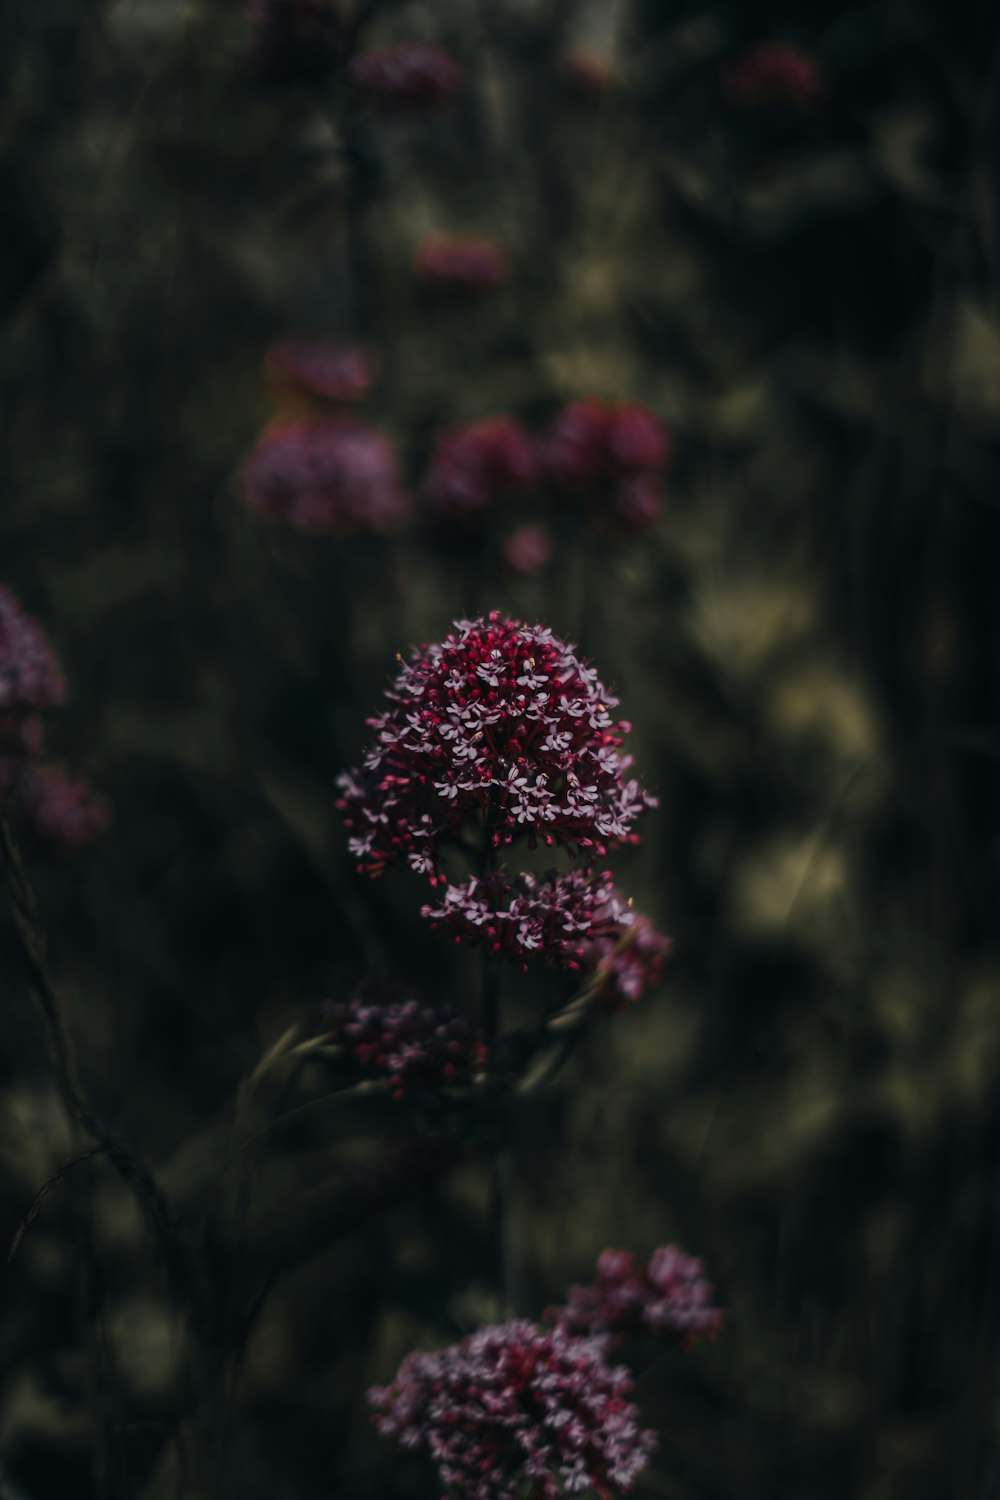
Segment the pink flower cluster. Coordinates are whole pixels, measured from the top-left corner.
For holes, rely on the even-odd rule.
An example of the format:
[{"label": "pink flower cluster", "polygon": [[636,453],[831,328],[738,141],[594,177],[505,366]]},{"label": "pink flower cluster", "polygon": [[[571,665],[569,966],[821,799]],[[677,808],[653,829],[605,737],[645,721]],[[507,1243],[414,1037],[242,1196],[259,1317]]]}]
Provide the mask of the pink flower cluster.
[{"label": "pink flower cluster", "polygon": [[628,773],[633,761],[620,748],[631,725],[611,717],[618,700],[606,691],[594,671],[546,627],[524,625],[493,612],[487,619],[456,622],[443,642],[414,650],[387,694],[393,707],[368,722],[377,738],[361,769],[340,776],[340,803],[350,835],[349,847],[365,873],[376,874],[400,858],[435,882],[439,876],[442,848],[472,823],[485,828],[490,848],[506,847],[523,834],[532,848],[539,839],[603,857],[610,845],[634,840],[633,824],[654,801]]},{"label": "pink flower cluster", "polygon": [[245,464],[242,479],[244,503],[251,512],[266,520],[310,532],[386,534],[396,529],[408,516],[409,506],[394,445],[385,434],[363,423],[339,418],[283,418],[278,420],[262,433]]},{"label": "pink flower cluster", "polygon": [[375,1001],[360,996],[349,1001],[330,1004],[331,1037],[363,1067],[386,1074],[398,1096],[415,1087],[430,1088],[454,1081],[479,1069],[484,1059],[483,1044],[466,1019],[448,1010],[426,1004],[412,997],[394,1001]]},{"label": "pink flower cluster", "polygon": [[326,0],[250,0],[250,18],[253,30],[251,49],[251,65],[260,78],[271,83],[309,82],[326,76],[340,63],[346,46],[346,29],[337,7]]},{"label": "pink flower cluster", "polygon": [[723,87],[730,102],[739,107],[752,108],[771,106],[786,107],[804,111],[814,106],[822,97],[825,87],[822,70],[816,59],[793,44],[777,41],[768,41],[755,46],[729,65],[723,76]]},{"label": "pink flower cluster", "polygon": [[534,440],[526,428],[512,417],[502,416],[454,427],[438,434],[435,440],[423,489],[425,505],[431,517],[460,523],[479,518],[493,503],[530,488],[537,482],[539,473]]},{"label": "pink flower cluster", "polygon": [[439,1353],[412,1353],[402,1364],[392,1384],[369,1392],[380,1434],[396,1440],[404,1451],[429,1457],[437,1467],[442,1486],[463,1500],[517,1500],[524,1495],[543,1500],[590,1491],[604,1497],[629,1491],[657,1445],[654,1433],[639,1428],[637,1408],[627,1399],[633,1383],[625,1367],[608,1365],[600,1341],[573,1337],[560,1327],[545,1331],[522,1319],[484,1328]]},{"label": "pink flower cluster", "polygon": [[374,382],[374,372],[370,354],[359,346],[318,339],[296,339],[279,342],[269,350],[265,362],[265,369],[270,379],[279,389],[334,404],[352,404],[362,401],[369,393]]},{"label": "pink flower cluster", "polygon": [[650,529],[663,513],[662,477],[673,455],[669,432],[651,410],[638,403],[611,403],[590,398],[571,401],[558,413],[541,441],[541,460],[545,472],[556,491],[565,496],[581,498],[588,504],[594,524],[612,538],[634,536]]},{"label": "pink flower cluster", "polygon": [[523,872],[512,879],[500,871],[447,887],[438,905],[426,904],[420,912],[434,927],[452,932],[457,942],[501,953],[525,967],[535,957],[572,972],[583,970],[598,977],[598,991],[602,999],[616,1009],[637,1000],[659,980],[671,945],[644,919],[638,917],[616,889],[610,871],[595,875],[577,869],[564,874],[552,872],[541,878]]},{"label": "pink flower cluster", "polygon": [[418,247],[415,258],[415,270],[421,281],[438,287],[477,292],[492,290],[507,282],[510,272],[509,256],[503,246],[490,237],[437,234],[427,239]]},{"label": "pink flower cluster", "polygon": [[459,91],[462,81],[461,70],[452,57],[437,46],[420,42],[409,42],[385,49],[358,53],[352,60],[349,71],[352,83],[370,103],[385,110],[411,111],[433,109],[449,102]]},{"label": "pink flower cluster", "polygon": [[45,747],[45,729],[41,714],[65,702],[66,682],[50,643],[40,625],[25,612],[12,591],[0,585],[0,807],[9,798],[44,837],[65,848],[77,848],[89,842],[107,827],[110,812],[105,801],[97,796],[86,779],[42,760]]},{"label": "pink flower cluster", "polygon": [[595,1281],[587,1286],[572,1286],[565,1306],[549,1309],[547,1316],[568,1333],[609,1340],[640,1331],[679,1340],[689,1347],[700,1339],[716,1334],[723,1323],[723,1311],[712,1305],[712,1288],[705,1276],[702,1262],[671,1245],[656,1250],[647,1263],[640,1262],[630,1252],[607,1249],[598,1258]]}]

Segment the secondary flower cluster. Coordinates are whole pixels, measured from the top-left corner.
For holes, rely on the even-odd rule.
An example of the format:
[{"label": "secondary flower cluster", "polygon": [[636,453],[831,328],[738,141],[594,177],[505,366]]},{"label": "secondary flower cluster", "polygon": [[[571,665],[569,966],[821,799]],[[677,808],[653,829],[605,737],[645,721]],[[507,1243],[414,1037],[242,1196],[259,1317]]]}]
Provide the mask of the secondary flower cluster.
[{"label": "secondary flower cluster", "polygon": [[392,1384],[369,1392],[380,1434],[396,1440],[405,1451],[428,1456],[437,1466],[442,1486],[463,1500],[516,1500],[525,1495],[552,1500],[566,1494],[628,1492],[656,1446],[656,1435],[639,1427],[637,1408],[627,1399],[633,1383],[625,1367],[608,1365],[601,1341],[572,1337],[561,1328],[542,1330],[525,1320],[513,1320],[480,1330],[440,1353],[412,1353],[402,1364]]},{"label": "secondary flower cluster", "polygon": [[[612,403],[586,398],[566,404],[543,433],[535,434],[511,416],[499,416],[445,429],[435,439],[422,491],[425,513],[436,523],[470,529],[481,525],[493,506],[519,493],[577,503],[593,527],[607,540],[623,541],[647,532],[661,518],[664,509],[663,478],[672,458],[672,438],[663,423],[649,408],[634,402]],[[547,550],[545,533],[535,524],[526,542],[518,531],[509,538],[504,556],[515,571],[532,571],[544,564]]]},{"label": "secondary flower cluster", "polygon": [[19,809],[45,838],[70,849],[89,842],[107,827],[109,815],[107,804],[95,795],[88,781],[44,760],[45,728],[42,714],[65,702],[66,682],[52,647],[40,625],[25,612],[12,591],[0,585],[0,808],[8,801]]},{"label": "secondary flower cluster", "polygon": [[509,879],[504,872],[492,872],[446,888],[438,905],[426,904],[420,911],[436,928],[448,930],[461,944],[483,946],[525,966],[536,957],[573,972],[583,970],[594,976],[596,996],[615,1009],[637,1000],[659,981],[671,944],[643,918],[638,917],[616,889],[610,871],[595,875],[576,869],[564,874],[552,872],[540,878],[525,872]]},{"label": "secondary flower cluster", "polygon": [[571,401],[558,413],[540,443],[542,468],[558,494],[583,501],[596,528],[610,537],[624,538],[646,532],[658,521],[665,507],[662,489],[663,476],[672,458],[672,443],[668,431],[652,411],[637,402],[612,403],[589,398]]},{"label": "secondary flower cluster", "polygon": [[321,339],[290,339],[275,344],[266,354],[265,367],[269,379],[279,392],[304,396],[317,403],[338,405],[358,403],[368,397],[374,382],[373,362],[368,351],[356,345]]},{"label": "secondary flower cluster", "polygon": [[550,1309],[547,1316],[570,1334],[610,1339],[641,1331],[680,1340],[687,1348],[700,1339],[716,1334],[723,1323],[723,1311],[712,1305],[712,1286],[705,1277],[703,1263],[671,1245],[657,1249],[646,1263],[626,1251],[607,1249],[598,1258],[595,1281],[587,1286],[572,1286],[566,1305]]},{"label": "secondary flower cluster", "polygon": [[654,801],[628,773],[633,761],[619,749],[631,725],[611,717],[617,702],[585,663],[547,627],[521,625],[494,612],[486,619],[456,621],[444,642],[415,650],[387,693],[393,707],[368,722],[377,737],[360,770],[340,776],[341,805],[351,836],[349,845],[365,873],[375,874],[402,858],[418,873],[439,877],[443,847],[471,822],[485,828],[491,849],[506,847],[523,834],[531,847],[539,840],[603,856],[612,844],[633,840],[633,824]]},{"label": "secondary flower cluster", "polygon": [[816,59],[792,43],[769,41],[753,47],[729,65],[723,75],[724,91],[731,104],[741,108],[781,107],[804,111],[814,106],[823,96],[825,84],[822,71]]},{"label": "secondary flower cluster", "polygon": [[412,997],[394,1001],[380,1001],[358,996],[347,1002],[333,1002],[328,1008],[332,1038],[363,1067],[387,1075],[399,1097],[411,1088],[439,1086],[476,1071],[484,1061],[483,1045],[467,1020],[449,1010],[425,1004]]},{"label": "secondary flower cluster", "polygon": [[243,469],[243,496],[248,510],[266,520],[313,533],[390,533],[407,517],[409,506],[394,445],[386,435],[363,423],[343,418],[287,417],[278,420],[261,434]]},{"label": "secondary flower cluster", "polygon": [[405,112],[432,109],[448,103],[458,92],[462,83],[461,71],[455,61],[439,47],[423,42],[411,42],[380,50],[360,52],[352,59],[349,70],[351,81],[362,96],[371,104],[381,109]]},{"label": "secondary flower cluster", "polygon": [[480,293],[495,289],[507,281],[510,274],[510,263],[506,249],[494,239],[484,236],[436,234],[420,243],[415,255],[414,268],[419,279],[438,288]]},{"label": "secondary flower cluster", "polygon": [[476,519],[495,502],[531,488],[537,483],[539,470],[533,437],[522,424],[511,417],[501,416],[448,429],[438,434],[433,447],[423,489],[425,507],[432,518],[465,524]]}]

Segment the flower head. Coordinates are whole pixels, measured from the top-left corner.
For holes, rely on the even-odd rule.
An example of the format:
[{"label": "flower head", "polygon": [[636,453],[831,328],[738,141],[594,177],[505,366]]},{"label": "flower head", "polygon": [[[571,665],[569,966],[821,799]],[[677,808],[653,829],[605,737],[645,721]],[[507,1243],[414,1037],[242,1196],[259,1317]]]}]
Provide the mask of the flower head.
[{"label": "flower head", "polygon": [[550,562],[553,554],[553,540],[551,530],[544,524],[528,523],[517,528],[505,541],[503,551],[504,561],[513,572],[521,574],[536,574]]},{"label": "flower head", "polygon": [[110,806],[106,799],[95,792],[89,780],[81,775],[72,775],[60,766],[32,764],[23,768],[14,783],[17,800],[23,811],[42,837],[68,851],[81,848],[89,844],[106,831],[110,821]]},{"label": "flower head", "polygon": [[251,63],[259,77],[271,83],[307,82],[324,77],[338,65],[345,51],[347,36],[345,26],[336,6],[325,0],[250,0],[250,17],[253,28]]},{"label": "flower head", "polygon": [[712,1288],[705,1276],[702,1262],[672,1245],[657,1249],[647,1262],[641,1262],[629,1252],[607,1249],[598,1258],[595,1280],[589,1286],[572,1286],[565,1306],[550,1309],[547,1315],[570,1334],[614,1340],[626,1334],[642,1331],[678,1340],[688,1347],[700,1339],[716,1334],[722,1325],[723,1312],[711,1304]]},{"label": "flower head", "polygon": [[356,403],[363,400],[371,390],[374,380],[371,356],[361,347],[324,340],[287,340],[272,346],[266,357],[265,366],[268,376],[276,385],[321,401],[336,404]]},{"label": "flower head", "polygon": [[596,876],[578,869],[562,874],[553,872],[541,878],[524,872],[510,879],[501,871],[447,886],[438,904],[426,904],[420,913],[438,929],[451,932],[459,943],[501,953],[525,967],[535,958],[594,979],[596,994],[615,1008],[639,999],[659,978],[671,945],[644,918],[638,918],[615,887],[609,871]]},{"label": "flower head", "polygon": [[543,1500],[589,1491],[604,1496],[629,1491],[657,1444],[654,1433],[639,1428],[636,1407],[627,1399],[632,1383],[625,1367],[608,1365],[600,1342],[571,1336],[559,1327],[545,1331],[522,1319],[481,1329],[440,1353],[413,1353],[404,1361],[391,1385],[369,1391],[379,1433],[396,1440],[405,1451],[428,1456],[436,1464],[443,1487],[463,1500],[516,1500],[527,1492]]},{"label": "flower head", "polygon": [[661,473],[668,465],[673,450],[669,433],[652,411],[638,403],[611,403],[588,398],[570,402],[557,415],[542,443],[543,462],[550,477],[557,487],[567,490],[587,489],[605,482],[636,474]]},{"label": "flower head", "polygon": [[399,858],[436,880],[443,846],[472,822],[484,827],[493,849],[508,846],[522,833],[531,847],[540,840],[603,855],[611,844],[634,840],[633,826],[644,809],[655,802],[628,773],[633,762],[620,750],[630,725],[611,716],[618,701],[603,687],[596,673],[546,627],[522,625],[495,612],[485,619],[456,622],[442,643],[415,649],[387,693],[391,708],[369,722],[377,737],[361,768],[340,777],[341,805],[350,834],[349,846],[366,872],[374,875]]},{"label": "flower head", "polygon": [[386,49],[357,53],[351,61],[350,80],[369,102],[385,110],[410,111],[432,109],[447,103],[458,93],[462,82],[461,70],[452,57],[437,46],[421,42],[408,42]]},{"label": "flower head", "polygon": [[739,107],[750,108],[781,106],[805,111],[815,105],[823,95],[825,84],[821,67],[816,59],[793,44],[777,41],[768,41],[751,48],[728,66],[723,75],[724,90],[731,103]]},{"label": "flower head", "polygon": [[425,1004],[412,997],[390,1002],[357,997],[349,1001],[332,1003],[328,1008],[332,1036],[359,1065],[387,1075],[398,1095],[414,1087],[436,1087],[473,1072],[483,1061],[482,1043],[467,1020],[449,1010]]},{"label": "flower head", "polygon": [[25,612],[14,594],[6,587],[0,585],[0,734],[5,721],[13,728],[15,720],[33,711],[42,710],[61,704],[66,697],[66,683],[54,651],[41,626]]},{"label": "flower head", "polygon": [[386,435],[359,422],[330,418],[287,418],[276,422],[262,434],[246,462],[243,475],[243,495],[248,509],[265,519],[310,532],[368,532],[382,534],[392,531],[406,518],[408,507],[394,446]]},{"label": "flower head", "polygon": [[478,517],[494,503],[531,487],[538,478],[538,469],[534,441],[522,424],[507,415],[454,427],[438,434],[433,447],[423,492],[428,511],[437,519],[464,522]]},{"label": "flower head", "polygon": [[415,268],[418,277],[426,283],[442,287],[479,292],[494,289],[507,281],[510,273],[509,259],[506,250],[496,241],[487,237],[450,235],[435,235],[424,241],[416,251]]}]

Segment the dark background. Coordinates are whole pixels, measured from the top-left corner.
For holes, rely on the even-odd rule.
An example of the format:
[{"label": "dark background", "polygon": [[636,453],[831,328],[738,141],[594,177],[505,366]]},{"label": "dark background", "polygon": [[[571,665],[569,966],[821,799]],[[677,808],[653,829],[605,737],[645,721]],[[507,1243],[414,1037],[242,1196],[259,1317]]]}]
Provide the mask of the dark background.
[{"label": "dark background", "polygon": [[[357,757],[397,650],[437,636],[461,612],[499,606],[583,643],[633,719],[640,772],[662,797],[639,849],[615,861],[620,881],[678,944],[658,994],[593,1033],[551,1091],[528,1102],[517,1124],[515,1228],[526,1312],[537,1314],[610,1243],[645,1252],[672,1239],[705,1259],[729,1318],[717,1344],[655,1362],[636,1390],[662,1448],[638,1495],[813,1500],[998,1496],[1000,1113],[998,598],[1000,383],[999,28],[993,8],[972,3],[516,5],[443,1],[375,6],[370,41],[426,36],[455,52],[470,87],[440,119],[351,120],[353,165],[333,150],[344,121],[340,81],[277,89],[252,75],[243,7],[223,0],[48,0],[3,7],[0,191],[0,580],[14,587],[56,640],[73,689],[55,738],[114,801],[113,828],[73,859],[23,839],[86,1095],[155,1170],[215,1282],[214,1344],[199,1375],[185,1355],[187,1316],[130,1195],[105,1160],[82,1164],[48,1199],[7,1273],[0,1333],[0,1448],[10,1500],[437,1495],[433,1476],[372,1435],[363,1393],[415,1345],[438,1346],[494,1315],[482,1163],[475,1155],[401,1199],[370,1186],[399,1180],[400,1112],[313,1109],[274,1129],[275,1116],[330,1089],[319,1065],[232,1101],[270,1043],[373,965],[432,996],[468,997],[473,969],[424,928],[406,875],[369,886],[354,876],[334,805],[333,776]],[[667,518],[649,538],[615,550],[561,518],[554,564],[535,579],[503,574],[495,536],[453,547],[415,528],[392,542],[279,534],[240,508],[238,467],[267,414],[260,360],[287,331],[366,336],[381,348],[382,380],[368,411],[394,434],[415,482],[435,426],[510,408],[534,423],[578,392],[642,400],[664,415],[678,444]],[[8,942],[0,1030],[0,1242],[74,1141],[32,1031],[24,975]],[[440,225],[492,232],[510,246],[515,274],[495,296],[454,307],[414,286],[412,247]],[[771,36],[798,41],[823,67],[827,90],[812,110],[734,111],[719,78],[745,46]],[[612,55],[616,85],[589,101],[561,81],[556,59],[581,40]],[[223,1172],[229,1130],[268,1132],[238,1168]],[[510,1008],[533,1003],[511,974]]]}]

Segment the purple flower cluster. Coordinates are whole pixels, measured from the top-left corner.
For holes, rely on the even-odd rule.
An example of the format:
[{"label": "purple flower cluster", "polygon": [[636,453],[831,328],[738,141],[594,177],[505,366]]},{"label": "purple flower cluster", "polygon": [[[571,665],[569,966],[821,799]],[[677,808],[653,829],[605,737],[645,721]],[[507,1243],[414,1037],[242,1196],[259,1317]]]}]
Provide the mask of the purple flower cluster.
[{"label": "purple flower cluster", "polygon": [[310,532],[389,534],[407,518],[409,507],[394,446],[385,434],[363,423],[336,418],[281,418],[262,433],[245,464],[242,479],[246,508],[266,520]]},{"label": "purple flower cluster", "polygon": [[374,371],[369,353],[359,346],[318,339],[296,339],[279,342],[269,350],[265,360],[265,369],[272,383],[281,390],[333,404],[352,404],[362,401],[369,393],[374,382]]},{"label": "purple flower cluster", "polygon": [[534,440],[526,428],[512,417],[502,416],[454,427],[438,434],[434,444],[423,489],[426,508],[434,519],[461,523],[476,519],[495,502],[531,488],[537,481],[539,473]]},{"label": "purple flower cluster", "polygon": [[331,1035],[361,1066],[387,1075],[399,1097],[413,1087],[435,1087],[476,1071],[484,1059],[482,1043],[467,1020],[451,1011],[425,1004],[412,997],[396,1001],[376,1001],[360,996],[349,1001],[330,1004]]},{"label": "purple flower cluster", "polygon": [[509,535],[504,543],[503,558],[508,568],[515,573],[526,575],[537,573],[547,566],[553,556],[553,539],[551,529],[544,524],[526,523]]},{"label": "purple flower cluster", "polygon": [[656,415],[640,403],[612,403],[589,399],[571,401],[556,416],[540,443],[543,468],[554,489],[563,496],[582,499],[587,505],[596,528],[612,539],[624,539],[648,531],[663,514],[662,476],[673,456],[670,434]]},{"label": "purple flower cluster", "polygon": [[671,945],[644,919],[637,916],[615,887],[610,871],[595,875],[578,869],[565,873],[552,872],[541,878],[524,872],[511,879],[501,871],[447,886],[438,905],[426,904],[420,913],[437,928],[451,932],[459,943],[501,953],[525,967],[535,957],[572,972],[583,970],[597,977],[599,996],[615,1009],[637,1000],[658,981]]},{"label": "purple flower cluster", "polygon": [[35,713],[62,704],[66,695],[66,683],[53,649],[40,625],[25,612],[12,592],[0,585],[0,745],[20,742],[25,734],[27,720]]},{"label": "purple flower cluster", "polygon": [[493,612],[487,619],[456,622],[443,642],[414,650],[387,694],[393,707],[368,722],[377,737],[361,768],[339,777],[340,803],[350,835],[349,847],[365,873],[376,874],[399,858],[437,882],[443,846],[472,822],[486,828],[491,848],[505,847],[524,834],[531,848],[539,840],[603,856],[611,845],[634,840],[633,824],[655,800],[628,774],[633,761],[619,749],[631,725],[611,717],[617,701],[600,682],[596,673],[546,627],[524,625]]},{"label": "purple flower cluster", "polygon": [[703,1263],[671,1245],[657,1249],[646,1263],[626,1251],[607,1249],[598,1258],[595,1281],[587,1286],[572,1286],[565,1306],[549,1309],[547,1316],[568,1333],[610,1340],[639,1330],[681,1341],[686,1347],[719,1331],[725,1314],[712,1304],[712,1286],[705,1277]]},{"label": "purple flower cluster", "polygon": [[358,53],[352,60],[349,69],[351,81],[368,102],[384,110],[411,111],[432,109],[448,103],[458,92],[462,83],[461,70],[452,57],[437,46],[420,42],[409,42],[385,49]]},{"label": "purple flower cluster", "polygon": [[741,108],[782,107],[805,111],[816,105],[824,94],[825,84],[822,70],[816,59],[792,43],[769,40],[753,47],[729,65],[723,76],[724,91],[731,104]]},{"label": "purple flower cluster", "polygon": [[517,1500],[525,1494],[543,1500],[590,1491],[602,1496],[629,1491],[656,1447],[656,1435],[639,1427],[636,1407],[627,1399],[632,1382],[625,1367],[608,1365],[600,1341],[573,1337],[560,1327],[545,1331],[522,1319],[481,1329],[440,1353],[413,1353],[404,1361],[391,1385],[369,1391],[379,1433],[396,1440],[404,1451],[428,1456],[437,1466],[442,1486],[463,1500]]},{"label": "purple flower cluster", "polygon": [[476,292],[493,290],[506,282],[511,271],[507,251],[495,240],[487,237],[437,234],[427,239],[418,248],[415,258],[415,269],[418,277],[426,283],[437,287]]},{"label": "purple flower cluster", "polygon": [[18,808],[42,836],[67,849],[83,846],[105,830],[110,817],[107,803],[95,794],[88,781],[42,759],[45,749],[45,726],[41,714],[65,701],[66,682],[52,647],[40,625],[25,612],[12,591],[0,585],[0,808],[7,801]]}]

